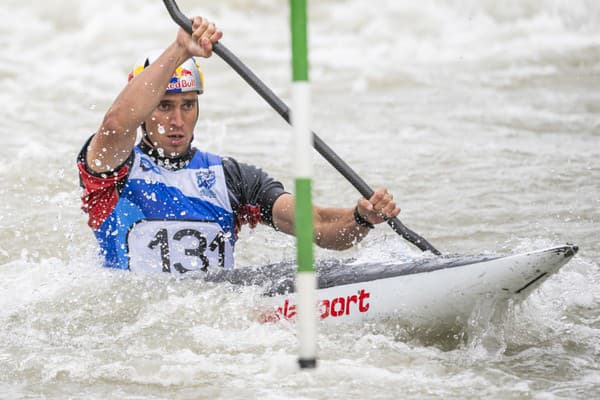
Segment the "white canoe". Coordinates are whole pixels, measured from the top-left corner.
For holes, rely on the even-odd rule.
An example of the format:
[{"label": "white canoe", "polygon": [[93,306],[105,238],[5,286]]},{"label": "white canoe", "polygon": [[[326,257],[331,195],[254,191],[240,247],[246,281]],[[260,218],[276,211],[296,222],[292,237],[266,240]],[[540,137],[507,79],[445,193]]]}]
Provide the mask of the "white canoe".
[{"label": "white canoe", "polygon": [[[413,325],[450,324],[466,320],[480,302],[492,300],[523,299],[576,254],[578,247],[574,245],[567,245],[501,257],[485,256],[453,256],[429,257],[410,262],[394,264],[360,264],[350,261],[333,260],[320,262],[317,267],[318,281],[318,313],[322,320],[329,322],[353,323],[390,318],[409,322]],[[294,289],[294,264],[276,264],[256,269],[244,268],[227,271],[209,272],[205,279],[212,281],[226,281],[238,285],[259,285],[265,288],[269,306],[259,317],[264,322],[295,318],[296,303]]]}]

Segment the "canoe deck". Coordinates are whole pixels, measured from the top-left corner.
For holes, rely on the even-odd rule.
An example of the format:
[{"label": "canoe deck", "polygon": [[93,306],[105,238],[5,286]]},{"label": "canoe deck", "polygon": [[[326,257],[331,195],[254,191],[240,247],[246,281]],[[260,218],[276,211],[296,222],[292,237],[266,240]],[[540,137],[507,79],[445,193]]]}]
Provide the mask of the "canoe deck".
[{"label": "canoe deck", "polygon": [[[352,259],[332,259],[320,260],[316,262],[317,289],[324,289],[339,286],[373,281],[403,276],[427,273],[447,269],[465,267],[497,260],[509,260],[519,257],[530,258],[542,254],[549,255],[558,260],[565,259],[565,263],[578,252],[578,247],[574,245],[566,245],[528,253],[505,256],[475,255],[463,255],[453,254],[438,256],[431,255],[418,259],[400,263],[388,262],[359,263]],[[208,282],[227,282],[235,285],[248,286],[260,286],[266,289],[265,295],[274,296],[295,293],[295,283],[296,263],[291,261],[256,267],[248,267],[229,270],[211,270],[203,277]]]}]

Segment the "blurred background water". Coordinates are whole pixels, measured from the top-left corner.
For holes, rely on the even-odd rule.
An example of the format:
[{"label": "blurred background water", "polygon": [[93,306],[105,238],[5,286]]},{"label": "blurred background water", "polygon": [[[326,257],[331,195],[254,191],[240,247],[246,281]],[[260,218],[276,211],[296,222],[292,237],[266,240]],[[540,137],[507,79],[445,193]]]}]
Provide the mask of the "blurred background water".
[{"label": "blurred background water", "polygon": [[[130,66],[147,50],[168,45],[177,32],[161,1],[56,1],[4,0],[0,15],[0,162],[0,370],[0,399],[122,398],[131,399],[263,398],[267,399],[402,398],[588,399],[600,396],[599,230],[600,214],[600,4],[591,0],[447,0],[397,1],[323,0],[310,3],[310,53],[314,130],[373,187],[388,186],[402,205],[401,220],[444,252],[510,254],[570,242],[580,245],[579,255],[522,303],[482,307],[460,332],[417,332],[388,320],[350,328],[322,326],[319,335],[320,368],[311,374],[296,371],[296,333],[293,324],[260,325],[252,316],[259,302],[257,292],[162,276],[140,276],[100,268],[93,236],[81,211],[75,157],[87,137],[98,128],[104,113],[125,82]],[[217,56],[202,62],[207,82],[195,144],[204,149],[259,165],[292,189],[291,129]],[[287,2],[273,0],[179,1],[185,14],[209,16],[224,32],[223,42],[287,102],[290,96],[290,58]],[[262,226],[252,231],[244,227],[237,248],[237,266],[261,265],[294,258],[294,240]],[[340,253],[319,250],[316,256],[391,260],[395,257],[418,257],[420,253],[383,225],[356,248]],[[314,200],[320,205],[351,206],[359,196],[349,183],[315,154]]]}]

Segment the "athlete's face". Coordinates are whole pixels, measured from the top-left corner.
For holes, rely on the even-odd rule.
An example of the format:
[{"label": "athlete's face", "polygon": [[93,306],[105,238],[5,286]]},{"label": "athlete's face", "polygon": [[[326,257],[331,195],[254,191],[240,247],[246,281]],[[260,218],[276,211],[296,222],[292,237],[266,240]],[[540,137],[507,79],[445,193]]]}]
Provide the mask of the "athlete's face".
[{"label": "athlete's face", "polygon": [[149,138],[153,146],[166,157],[176,157],[187,150],[191,142],[195,125],[198,117],[198,97],[196,92],[186,92],[182,93],[165,93],[159,104],[145,123]]}]

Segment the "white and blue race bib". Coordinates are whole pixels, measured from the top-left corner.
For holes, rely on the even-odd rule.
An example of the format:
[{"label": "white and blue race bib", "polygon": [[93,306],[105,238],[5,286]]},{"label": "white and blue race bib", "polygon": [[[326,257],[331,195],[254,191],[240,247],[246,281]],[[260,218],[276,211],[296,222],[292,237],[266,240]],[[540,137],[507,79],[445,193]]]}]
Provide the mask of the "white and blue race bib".
[{"label": "white and blue race bib", "polygon": [[229,238],[229,234],[224,232],[219,224],[213,222],[193,221],[170,221],[142,220],[132,226],[127,236],[127,240],[129,263],[129,269],[133,271],[154,272],[175,272],[184,273],[192,271],[205,271],[210,267],[233,268],[233,247]]}]

